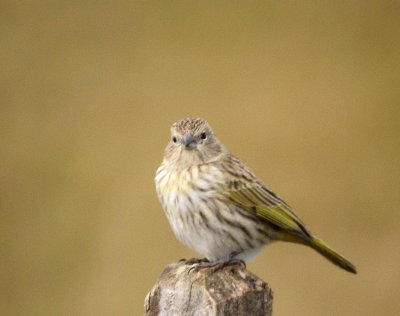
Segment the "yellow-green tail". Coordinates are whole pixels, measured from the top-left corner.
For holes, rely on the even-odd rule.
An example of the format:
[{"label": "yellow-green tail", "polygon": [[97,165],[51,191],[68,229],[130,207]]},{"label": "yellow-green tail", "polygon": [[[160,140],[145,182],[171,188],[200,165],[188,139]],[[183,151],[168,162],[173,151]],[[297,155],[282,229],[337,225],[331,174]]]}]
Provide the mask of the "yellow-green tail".
[{"label": "yellow-green tail", "polygon": [[355,266],[349,261],[341,255],[328,246],[326,243],[321,240],[317,238],[313,237],[310,242],[309,245],[314,249],[317,251],[326,258],[336,265],[337,265],[345,270],[353,273],[357,273]]}]

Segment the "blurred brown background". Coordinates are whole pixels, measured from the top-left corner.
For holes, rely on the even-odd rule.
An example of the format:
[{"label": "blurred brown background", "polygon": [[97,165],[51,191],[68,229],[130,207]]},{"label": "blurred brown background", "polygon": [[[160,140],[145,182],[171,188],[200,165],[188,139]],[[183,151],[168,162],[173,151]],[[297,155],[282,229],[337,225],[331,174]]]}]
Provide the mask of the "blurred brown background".
[{"label": "blurred brown background", "polygon": [[274,315],[392,315],[400,310],[399,229],[400,177],[400,104],[400,3],[396,1],[304,1],[161,2],[132,1],[104,4],[39,2],[28,5],[2,1],[0,5],[0,130],[1,136],[0,315],[142,315],[144,297],[166,264],[194,254],[176,241],[155,195],[153,178],[169,138],[169,127],[175,120],[189,116],[206,118],[227,147],[245,162],[293,207],[315,233],[353,261],[360,270],[355,277],[339,269],[311,250],[296,245],[277,243],[264,250],[248,267],[271,285],[275,292]]}]

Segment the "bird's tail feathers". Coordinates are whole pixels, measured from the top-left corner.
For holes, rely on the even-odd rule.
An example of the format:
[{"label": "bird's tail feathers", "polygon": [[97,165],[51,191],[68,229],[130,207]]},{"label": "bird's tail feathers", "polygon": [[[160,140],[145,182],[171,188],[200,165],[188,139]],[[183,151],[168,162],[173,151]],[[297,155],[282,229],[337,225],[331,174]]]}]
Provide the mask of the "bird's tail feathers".
[{"label": "bird's tail feathers", "polygon": [[355,266],[348,260],[330,247],[323,241],[313,236],[306,236],[303,234],[290,234],[281,232],[277,234],[277,239],[279,240],[297,243],[305,245],[310,247],[314,249],[334,264],[349,272],[353,273],[357,273]]},{"label": "bird's tail feathers", "polygon": [[357,274],[357,271],[354,265],[348,260],[337,252],[331,248],[323,241],[317,238],[313,237],[311,240],[309,245],[318,252],[326,258],[336,265],[349,272]]}]

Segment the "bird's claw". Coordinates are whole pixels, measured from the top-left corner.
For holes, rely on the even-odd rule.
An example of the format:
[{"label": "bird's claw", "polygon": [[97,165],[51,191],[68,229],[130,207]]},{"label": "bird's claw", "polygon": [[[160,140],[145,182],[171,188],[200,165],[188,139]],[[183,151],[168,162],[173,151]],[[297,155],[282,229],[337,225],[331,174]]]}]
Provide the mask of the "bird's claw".
[{"label": "bird's claw", "polygon": [[207,263],[209,262],[208,259],[204,258],[197,258],[183,259],[185,258],[181,259],[180,258],[179,262],[183,262],[187,265],[192,265],[196,264]]},{"label": "bird's claw", "polygon": [[239,265],[244,269],[246,268],[246,264],[243,260],[237,259],[231,259],[227,261],[218,262],[213,266],[211,266],[211,267],[214,273],[215,272],[229,266],[234,266]]},{"label": "bird's claw", "polygon": [[212,272],[216,272],[228,266],[234,266],[239,265],[244,269],[246,268],[246,264],[243,260],[237,259],[233,259],[221,261],[211,262],[206,259],[202,259],[192,263],[194,265],[193,266],[189,268],[188,273],[195,271],[197,272],[198,270],[206,268],[211,269]]}]

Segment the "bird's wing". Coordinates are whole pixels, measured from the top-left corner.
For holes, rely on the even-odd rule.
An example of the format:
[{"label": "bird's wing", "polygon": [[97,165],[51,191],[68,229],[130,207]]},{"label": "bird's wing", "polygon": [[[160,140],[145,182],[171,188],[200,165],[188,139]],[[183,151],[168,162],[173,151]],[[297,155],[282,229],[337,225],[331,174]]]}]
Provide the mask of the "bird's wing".
[{"label": "bird's wing", "polygon": [[244,210],[268,222],[273,225],[278,229],[290,234],[306,239],[311,238],[311,235],[301,220],[290,208],[287,204],[269,189],[255,176],[253,172],[237,159],[233,158],[234,167],[228,171],[229,177],[228,186],[226,194],[229,201]]}]

